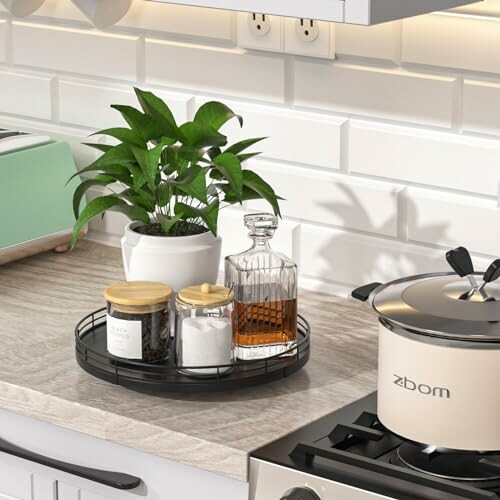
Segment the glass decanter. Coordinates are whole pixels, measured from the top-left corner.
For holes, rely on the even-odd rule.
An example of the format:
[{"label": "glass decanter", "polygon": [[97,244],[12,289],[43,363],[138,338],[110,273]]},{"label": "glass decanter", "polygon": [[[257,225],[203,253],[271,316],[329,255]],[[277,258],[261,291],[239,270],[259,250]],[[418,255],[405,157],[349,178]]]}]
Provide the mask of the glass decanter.
[{"label": "glass decanter", "polygon": [[225,262],[225,274],[226,286],[234,291],[233,334],[236,357],[243,360],[259,359],[282,354],[288,351],[293,352],[297,337],[297,266],[291,259],[270,249],[269,242],[278,226],[278,218],[271,213],[248,214],[244,218],[245,225],[250,231],[249,236],[254,242],[250,249],[242,253],[226,257]]}]

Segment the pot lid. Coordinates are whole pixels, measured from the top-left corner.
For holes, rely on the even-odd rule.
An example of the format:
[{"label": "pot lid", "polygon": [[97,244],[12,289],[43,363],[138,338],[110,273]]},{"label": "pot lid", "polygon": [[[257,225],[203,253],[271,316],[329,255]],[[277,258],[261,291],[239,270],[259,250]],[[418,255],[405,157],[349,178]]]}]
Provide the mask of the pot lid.
[{"label": "pot lid", "polygon": [[231,289],[221,286],[213,285],[205,283],[205,284],[184,288],[178,292],[177,301],[187,305],[207,307],[212,307],[221,306],[231,303],[235,295]]},{"label": "pot lid", "polygon": [[[493,342],[500,342],[500,285],[497,281],[487,284],[484,289],[488,298],[487,302],[479,292],[475,292],[467,299],[462,298],[473,288],[467,277],[460,277],[454,273],[436,273],[409,277],[394,281],[380,287],[374,292],[373,307],[382,317],[405,328],[427,335],[455,340]],[[479,284],[482,280],[482,275],[478,273],[473,275]]]},{"label": "pot lid", "polygon": [[169,301],[172,294],[172,288],[162,283],[147,281],[128,281],[123,282],[119,282],[109,286],[104,292],[104,296],[107,301],[124,306],[143,306],[161,304]]}]

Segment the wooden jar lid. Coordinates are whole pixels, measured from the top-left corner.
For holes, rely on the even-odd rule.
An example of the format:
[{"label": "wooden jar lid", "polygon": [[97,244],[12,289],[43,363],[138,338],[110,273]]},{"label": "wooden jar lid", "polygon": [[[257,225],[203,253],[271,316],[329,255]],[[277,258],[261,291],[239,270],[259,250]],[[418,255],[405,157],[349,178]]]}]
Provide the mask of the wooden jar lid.
[{"label": "wooden jar lid", "polygon": [[104,295],[105,299],[111,303],[128,306],[143,306],[154,305],[164,303],[169,301],[173,291],[170,287],[161,283],[146,281],[130,281],[128,282],[118,282],[106,288]]},{"label": "wooden jar lid", "polygon": [[223,286],[213,285],[205,283],[205,284],[184,288],[178,292],[177,301],[186,305],[203,306],[209,307],[212,306],[220,306],[228,304],[233,301],[234,295],[232,290]]}]

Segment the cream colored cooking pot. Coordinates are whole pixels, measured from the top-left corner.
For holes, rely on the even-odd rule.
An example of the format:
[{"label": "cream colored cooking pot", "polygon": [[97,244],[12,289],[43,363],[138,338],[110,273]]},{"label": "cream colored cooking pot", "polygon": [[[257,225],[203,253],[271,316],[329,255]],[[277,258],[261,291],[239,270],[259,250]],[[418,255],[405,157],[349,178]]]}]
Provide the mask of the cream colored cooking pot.
[{"label": "cream colored cooking pot", "polygon": [[[418,443],[456,450],[483,452],[500,450],[500,286],[497,282],[489,283],[480,290],[471,288],[471,278],[449,273],[436,273],[405,278],[385,284],[371,284],[354,291],[353,296],[361,300],[368,300],[379,315],[379,341],[378,415],[382,424],[395,434]],[[481,275],[473,274],[472,279],[481,282]]]}]

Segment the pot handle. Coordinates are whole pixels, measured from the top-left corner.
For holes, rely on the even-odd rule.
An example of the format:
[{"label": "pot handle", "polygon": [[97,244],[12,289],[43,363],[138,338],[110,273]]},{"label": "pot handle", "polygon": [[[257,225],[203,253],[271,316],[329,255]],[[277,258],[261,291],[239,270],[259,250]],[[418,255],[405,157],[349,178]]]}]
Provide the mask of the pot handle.
[{"label": "pot handle", "polygon": [[359,287],[352,291],[351,296],[356,299],[363,302],[367,302],[370,296],[378,287],[382,286],[383,283],[375,282]]}]

